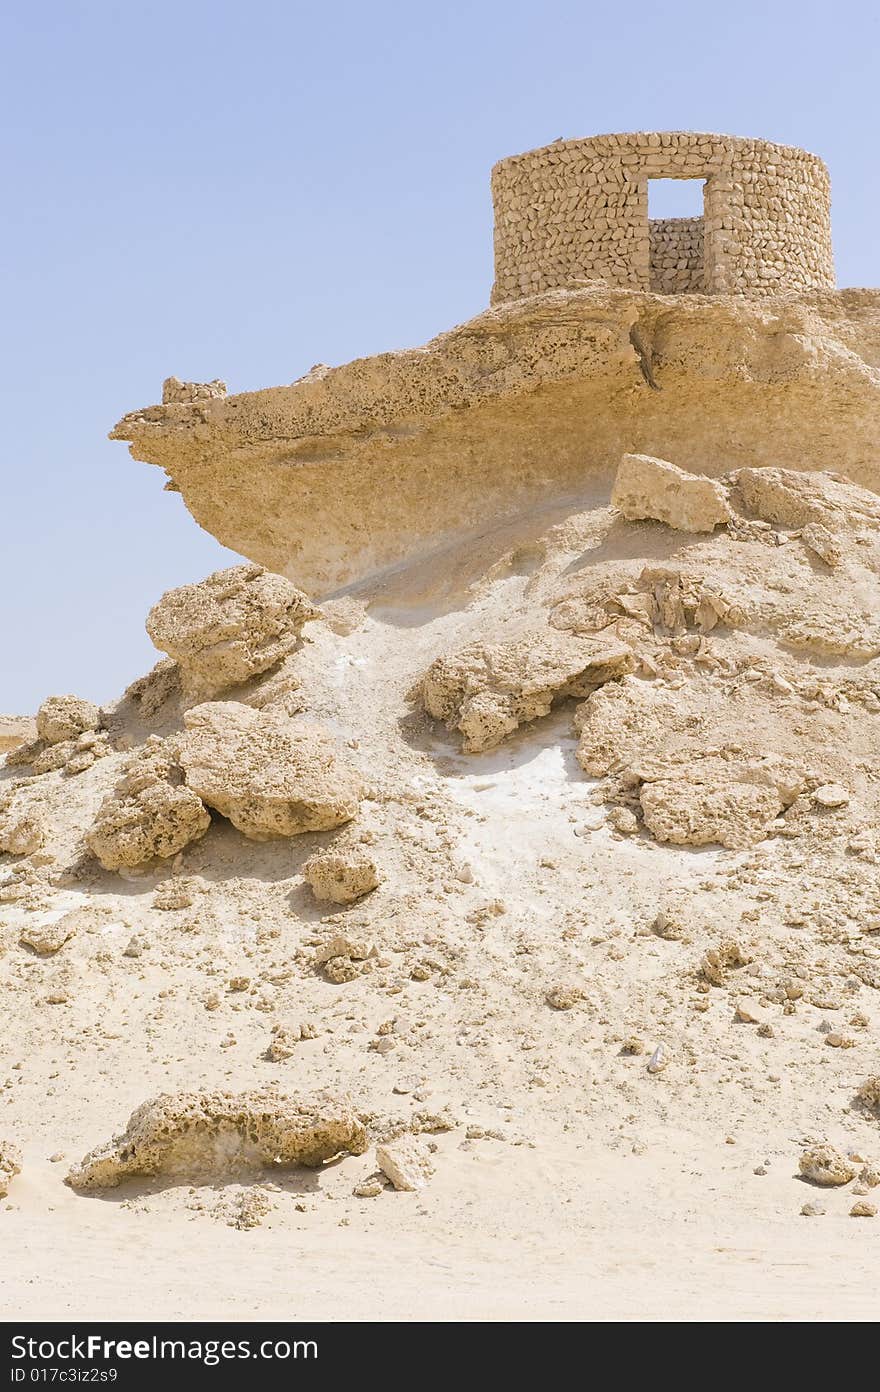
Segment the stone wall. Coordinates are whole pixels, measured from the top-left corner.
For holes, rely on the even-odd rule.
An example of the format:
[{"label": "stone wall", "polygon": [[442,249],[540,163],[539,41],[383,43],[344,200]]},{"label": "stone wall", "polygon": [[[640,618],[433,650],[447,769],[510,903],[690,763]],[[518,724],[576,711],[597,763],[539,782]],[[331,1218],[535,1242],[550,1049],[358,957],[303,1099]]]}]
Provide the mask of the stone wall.
[{"label": "stone wall", "polygon": [[705,293],[703,217],[649,219],[650,291],[662,294],[689,293]]},{"label": "stone wall", "polygon": [[583,140],[565,141],[501,161],[491,172],[495,218],[495,303],[584,282],[647,290],[652,282],[647,188],[649,179],[690,178],[705,180],[703,231],[704,292],[749,295],[771,294],[784,289],[829,289],[835,286],[830,233],[830,184],[823,161],[805,151],[757,140],[684,132],[603,135]]}]

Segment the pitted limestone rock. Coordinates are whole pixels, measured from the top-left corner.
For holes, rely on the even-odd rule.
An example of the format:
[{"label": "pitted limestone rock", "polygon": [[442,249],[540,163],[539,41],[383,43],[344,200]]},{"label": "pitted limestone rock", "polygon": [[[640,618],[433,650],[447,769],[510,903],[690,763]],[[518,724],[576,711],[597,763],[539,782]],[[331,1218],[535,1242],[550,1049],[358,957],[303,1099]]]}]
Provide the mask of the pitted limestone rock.
[{"label": "pitted limestone rock", "polygon": [[171,590],[151,609],[146,622],[147,631],[155,646],[179,662],[186,690],[190,695],[210,696],[270,669],[297,646],[302,625],[319,615],[307,597],[284,578],[255,565],[241,565],[209,575],[204,581]]},{"label": "pitted limestone rock", "polygon": [[85,733],[98,730],[101,722],[99,708],[90,701],[69,694],[48,697],[40,706],[36,718],[37,736],[48,745],[54,745],[63,741],[74,740]]},{"label": "pitted limestone rock", "polygon": [[303,874],[316,899],[342,904],[352,902],[375,889],[381,882],[375,863],[369,855],[355,849],[325,852],[312,856],[303,867]]},{"label": "pitted limestone rock", "polygon": [[587,695],[601,685],[630,671],[634,661],[630,649],[616,638],[574,636],[549,628],[525,631],[508,642],[491,643],[475,642],[435,660],[422,681],[422,696],[427,713],[462,732],[464,749],[474,753],[495,747],[518,726],[547,714],[557,699]]},{"label": "pitted limestone rock", "polygon": [[245,1166],[318,1166],[344,1152],[361,1155],[367,1147],[367,1134],[349,1099],[322,1093],[307,1099],[295,1099],[269,1088],[237,1094],[223,1091],[162,1094],[145,1102],[131,1115],[125,1133],[88,1153],[68,1174],[67,1183],[76,1190],[94,1190],[113,1187],[131,1176],[190,1174],[226,1174]]},{"label": "pitted limestone rock", "polygon": [[188,787],[251,839],[262,840],[330,829],[355,817],[363,791],[361,777],[339,754],[334,739],[320,726],[271,709],[258,710],[233,702],[208,702],[189,709],[184,719],[188,730],[181,740],[180,759]]},{"label": "pitted limestone rock", "polygon": [[131,868],[148,863],[155,858],[167,859],[175,855],[189,843],[202,837],[210,827],[211,817],[200,798],[184,784],[178,760],[178,742],[151,737],[143,748],[127,762],[124,772],[111,795],[101,804],[94,823],[87,835],[87,844],[105,869]]}]

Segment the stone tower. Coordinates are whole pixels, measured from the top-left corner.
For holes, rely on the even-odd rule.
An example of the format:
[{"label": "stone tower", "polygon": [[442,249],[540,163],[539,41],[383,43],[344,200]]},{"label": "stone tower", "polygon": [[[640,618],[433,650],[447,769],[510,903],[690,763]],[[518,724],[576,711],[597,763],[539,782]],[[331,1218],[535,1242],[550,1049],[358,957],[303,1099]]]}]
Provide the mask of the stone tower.
[{"label": "stone tower", "polygon": [[[688,132],[613,134],[566,141],[502,160],[493,169],[495,276],[493,303],[591,282],[658,293],[765,295],[787,290],[833,289],[835,285],[831,242],[829,173],[821,160],[805,151],[758,140]],[[703,217],[648,220],[648,184],[651,179],[693,179],[703,181]]]}]

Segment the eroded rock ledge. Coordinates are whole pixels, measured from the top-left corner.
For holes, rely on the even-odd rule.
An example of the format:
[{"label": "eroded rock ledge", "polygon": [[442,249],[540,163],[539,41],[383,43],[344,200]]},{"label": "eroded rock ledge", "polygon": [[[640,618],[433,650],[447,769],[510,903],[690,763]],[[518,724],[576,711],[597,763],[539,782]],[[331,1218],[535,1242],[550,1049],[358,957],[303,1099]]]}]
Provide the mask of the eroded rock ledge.
[{"label": "eroded rock ledge", "polygon": [[880,292],[864,290],[782,295],[757,302],[725,296],[665,296],[595,288],[551,292],[497,307],[414,350],[382,354],[333,369],[318,367],[294,384],[226,398],[219,383],[205,387],[175,383],[164,404],[127,414],[110,437],[130,441],[133,457],[163,467],[197,521],[226,545],[319,595],[537,504],[567,495],[589,499],[594,486],[605,491],[623,452],[655,454],[712,477],[744,464],[835,469],[868,486],[877,486],[877,446],[880,439]]}]

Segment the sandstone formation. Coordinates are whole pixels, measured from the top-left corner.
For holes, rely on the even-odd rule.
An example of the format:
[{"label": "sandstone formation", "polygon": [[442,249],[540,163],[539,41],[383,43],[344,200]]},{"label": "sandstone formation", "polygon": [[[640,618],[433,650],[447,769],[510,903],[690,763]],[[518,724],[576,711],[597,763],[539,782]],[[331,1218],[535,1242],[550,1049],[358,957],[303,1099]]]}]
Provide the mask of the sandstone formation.
[{"label": "sandstone formation", "polygon": [[221,1177],[247,1165],[316,1167],[342,1153],[360,1154],[367,1148],[366,1132],[348,1100],[324,1094],[300,1100],[265,1089],[238,1094],[218,1092],[163,1094],[144,1103],[133,1113],[123,1134],[87,1154],[67,1175],[68,1185],[79,1190],[97,1190],[112,1187],[133,1176],[215,1174]]},{"label": "sandstone formation", "polygon": [[232,702],[215,702],[196,706],[185,714],[187,731],[180,744],[180,761],[189,790],[228,819],[247,836],[258,840],[332,829],[356,816],[363,787],[358,773],[342,759],[331,736],[318,725],[271,710],[260,711]]},{"label": "sandstone formation", "polygon": [[303,874],[316,899],[341,904],[350,903],[375,889],[380,881],[375,863],[367,854],[353,850],[323,852],[311,857],[303,867]]},{"label": "sandstone formation", "polygon": [[690,474],[665,461],[638,454],[625,454],[616,475],[610,502],[629,520],[654,519],[678,530],[693,532],[709,532],[729,518],[729,510],[724,489],[720,484],[706,477]]},{"label": "sandstone formation", "polygon": [[164,468],[198,522],[231,548],[317,594],[485,528],[487,518],[512,519],[559,496],[604,497],[623,453],[650,453],[690,471],[718,476],[741,465],[838,470],[869,488],[876,482],[877,421],[880,416],[880,293],[860,290],[789,292],[768,300],[675,296],[595,286],[552,290],[499,305],[420,349],[394,353],[311,374],[299,383],[205,402],[152,406],[129,414],[111,435],[131,442],[133,456]]},{"label": "sandstone formation", "polygon": [[[26,1270],[30,1246],[53,1252],[51,1290],[71,1316],[95,1314],[94,1242],[137,1253],[135,1287],[99,1289],[121,1319],[144,1291],[198,1318],[280,1301],[278,1252],[307,1250],[321,1268],[303,1289],[323,1315],[343,1298],[399,1315],[418,1267],[420,1299],[451,1317],[597,1313],[654,1318],[690,1313],[747,1317],[873,1314],[870,1228],[836,1223],[855,1207],[866,1217],[880,1179],[876,1040],[880,1026],[880,293],[833,290],[824,168],[811,155],[761,143],[668,133],[561,143],[502,164],[496,174],[495,307],[422,348],[312,371],[293,385],[228,397],[224,384],[165,381],[161,404],[129,415],[114,433],[163,469],[203,525],[252,561],[168,593],[148,620],[164,658],[100,711],[57,697],[0,768],[0,963],[5,1055],[0,1090],[9,1127],[43,1158],[0,1219],[14,1268]],[[52,1201],[64,1152],[99,1136],[138,1076],[148,1097],[122,1134],[71,1170],[77,1190],[158,1176],[96,1216],[87,1203]],[[646,183],[665,174],[706,180],[704,218],[648,220]],[[186,1248],[187,1305],[156,1278]],[[381,1282],[363,1282],[365,1241],[387,1256]],[[328,1162],[319,1175],[277,1183],[277,1165]],[[749,1261],[759,1230],[786,1262]],[[431,1199],[392,1200],[387,1187],[418,1191],[437,1170]],[[823,1203],[804,1204],[804,1181],[826,1186]],[[216,1259],[224,1238],[242,1250],[240,1264]]]},{"label": "sandstone formation", "polygon": [[606,682],[625,674],[632,665],[632,655],[626,646],[615,639],[574,637],[549,629],[523,632],[505,643],[474,643],[434,660],[421,685],[426,712],[462,733],[464,749],[474,752],[492,749],[520,725],[547,715],[556,700],[572,696],[585,696]]},{"label": "sandstone formation", "polygon": [[203,697],[213,695],[271,668],[296,647],[303,624],[318,614],[306,596],[281,576],[272,574],[255,565],[242,565],[212,574],[206,580],[169,591],[151,610],[146,621],[147,631],[155,646],[180,664],[187,693]]}]

